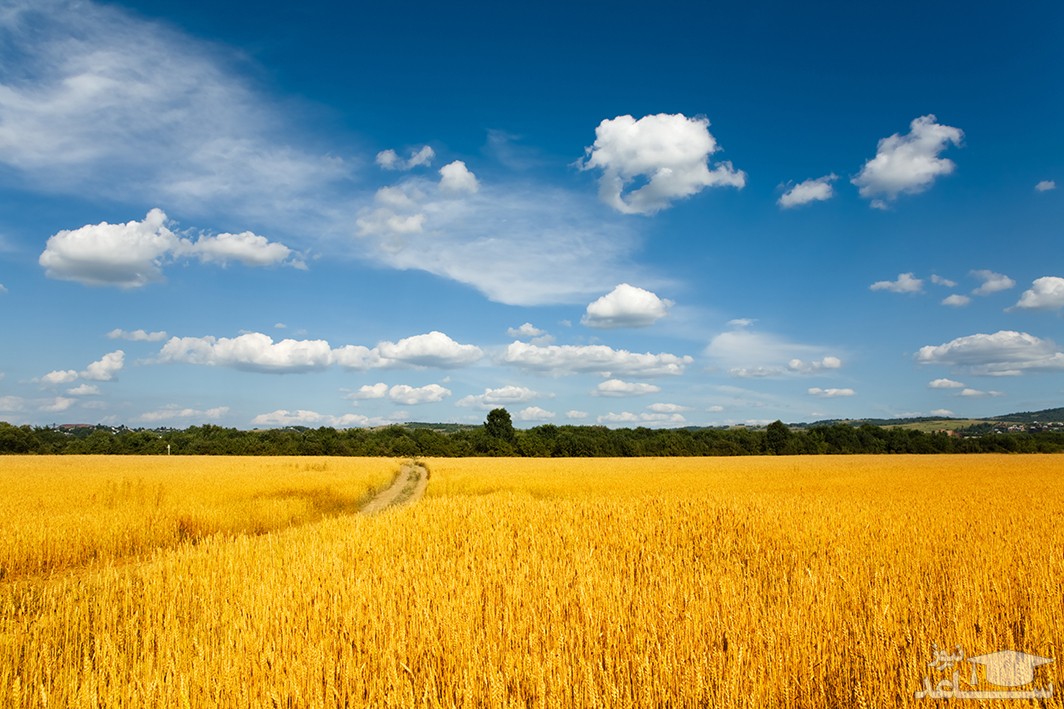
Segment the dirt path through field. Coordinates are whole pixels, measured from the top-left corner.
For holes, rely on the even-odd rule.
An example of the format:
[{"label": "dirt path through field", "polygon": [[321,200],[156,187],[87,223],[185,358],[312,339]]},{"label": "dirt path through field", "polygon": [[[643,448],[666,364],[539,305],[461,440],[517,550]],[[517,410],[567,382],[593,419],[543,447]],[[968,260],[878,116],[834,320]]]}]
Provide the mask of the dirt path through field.
[{"label": "dirt path through field", "polygon": [[360,512],[367,515],[377,513],[387,508],[412,503],[421,498],[427,487],[429,475],[427,469],[416,463],[411,462],[404,464],[390,487],[385,489],[361,508]]}]

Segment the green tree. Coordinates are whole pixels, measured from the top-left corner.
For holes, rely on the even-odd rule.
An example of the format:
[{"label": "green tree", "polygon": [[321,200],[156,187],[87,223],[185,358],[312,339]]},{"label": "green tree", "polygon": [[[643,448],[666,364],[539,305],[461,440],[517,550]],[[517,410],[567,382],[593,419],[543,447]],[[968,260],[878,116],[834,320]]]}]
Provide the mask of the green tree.
[{"label": "green tree", "polygon": [[504,408],[497,408],[490,411],[487,416],[484,426],[485,433],[490,437],[510,443],[515,442],[516,436],[511,417],[508,411]]}]

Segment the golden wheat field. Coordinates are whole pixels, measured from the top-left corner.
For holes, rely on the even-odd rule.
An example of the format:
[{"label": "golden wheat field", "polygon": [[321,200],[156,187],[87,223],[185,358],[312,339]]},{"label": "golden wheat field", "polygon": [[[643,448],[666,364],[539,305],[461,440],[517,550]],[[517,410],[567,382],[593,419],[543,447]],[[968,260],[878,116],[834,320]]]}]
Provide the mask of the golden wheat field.
[{"label": "golden wheat field", "polygon": [[934,706],[936,701],[914,697],[927,677],[935,685],[950,673],[930,664],[935,646],[975,655],[1010,649],[1061,660],[1038,668],[1031,686],[1055,688],[1049,706],[1060,706],[1064,633],[1064,460],[1057,456],[872,456],[678,459],[429,459],[430,483],[423,500],[367,517],[354,511],[397,472],[402,461],[377,459],[0,457],[0,707],[108,707],[565,706],[777,707]]}]

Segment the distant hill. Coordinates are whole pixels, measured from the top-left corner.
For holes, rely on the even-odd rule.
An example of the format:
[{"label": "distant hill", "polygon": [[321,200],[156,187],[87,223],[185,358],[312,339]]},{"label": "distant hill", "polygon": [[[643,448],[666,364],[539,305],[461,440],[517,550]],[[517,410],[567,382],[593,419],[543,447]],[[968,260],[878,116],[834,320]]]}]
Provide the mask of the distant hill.
[{"label": "distant hill", "polygon": [[995,417],[990,420],[996,421],[1022,423],[1047,422],[1064,422],[1064,407],[1028,412],[1013,413]]}]

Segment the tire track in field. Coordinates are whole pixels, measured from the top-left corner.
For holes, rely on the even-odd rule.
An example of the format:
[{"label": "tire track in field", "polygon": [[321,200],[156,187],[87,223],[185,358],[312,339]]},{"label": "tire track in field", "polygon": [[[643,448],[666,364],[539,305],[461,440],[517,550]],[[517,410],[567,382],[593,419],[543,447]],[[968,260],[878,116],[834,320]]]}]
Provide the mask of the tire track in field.
[{"label": "tire track in field", "polygon": [[361,508],[360,513],[370,515],[378,513],[388,508],[415,503],[422,497],[427,487],[429,476],[428,470],[423,466],[415,462],[405,463],[391,485],[373,498]]}]

